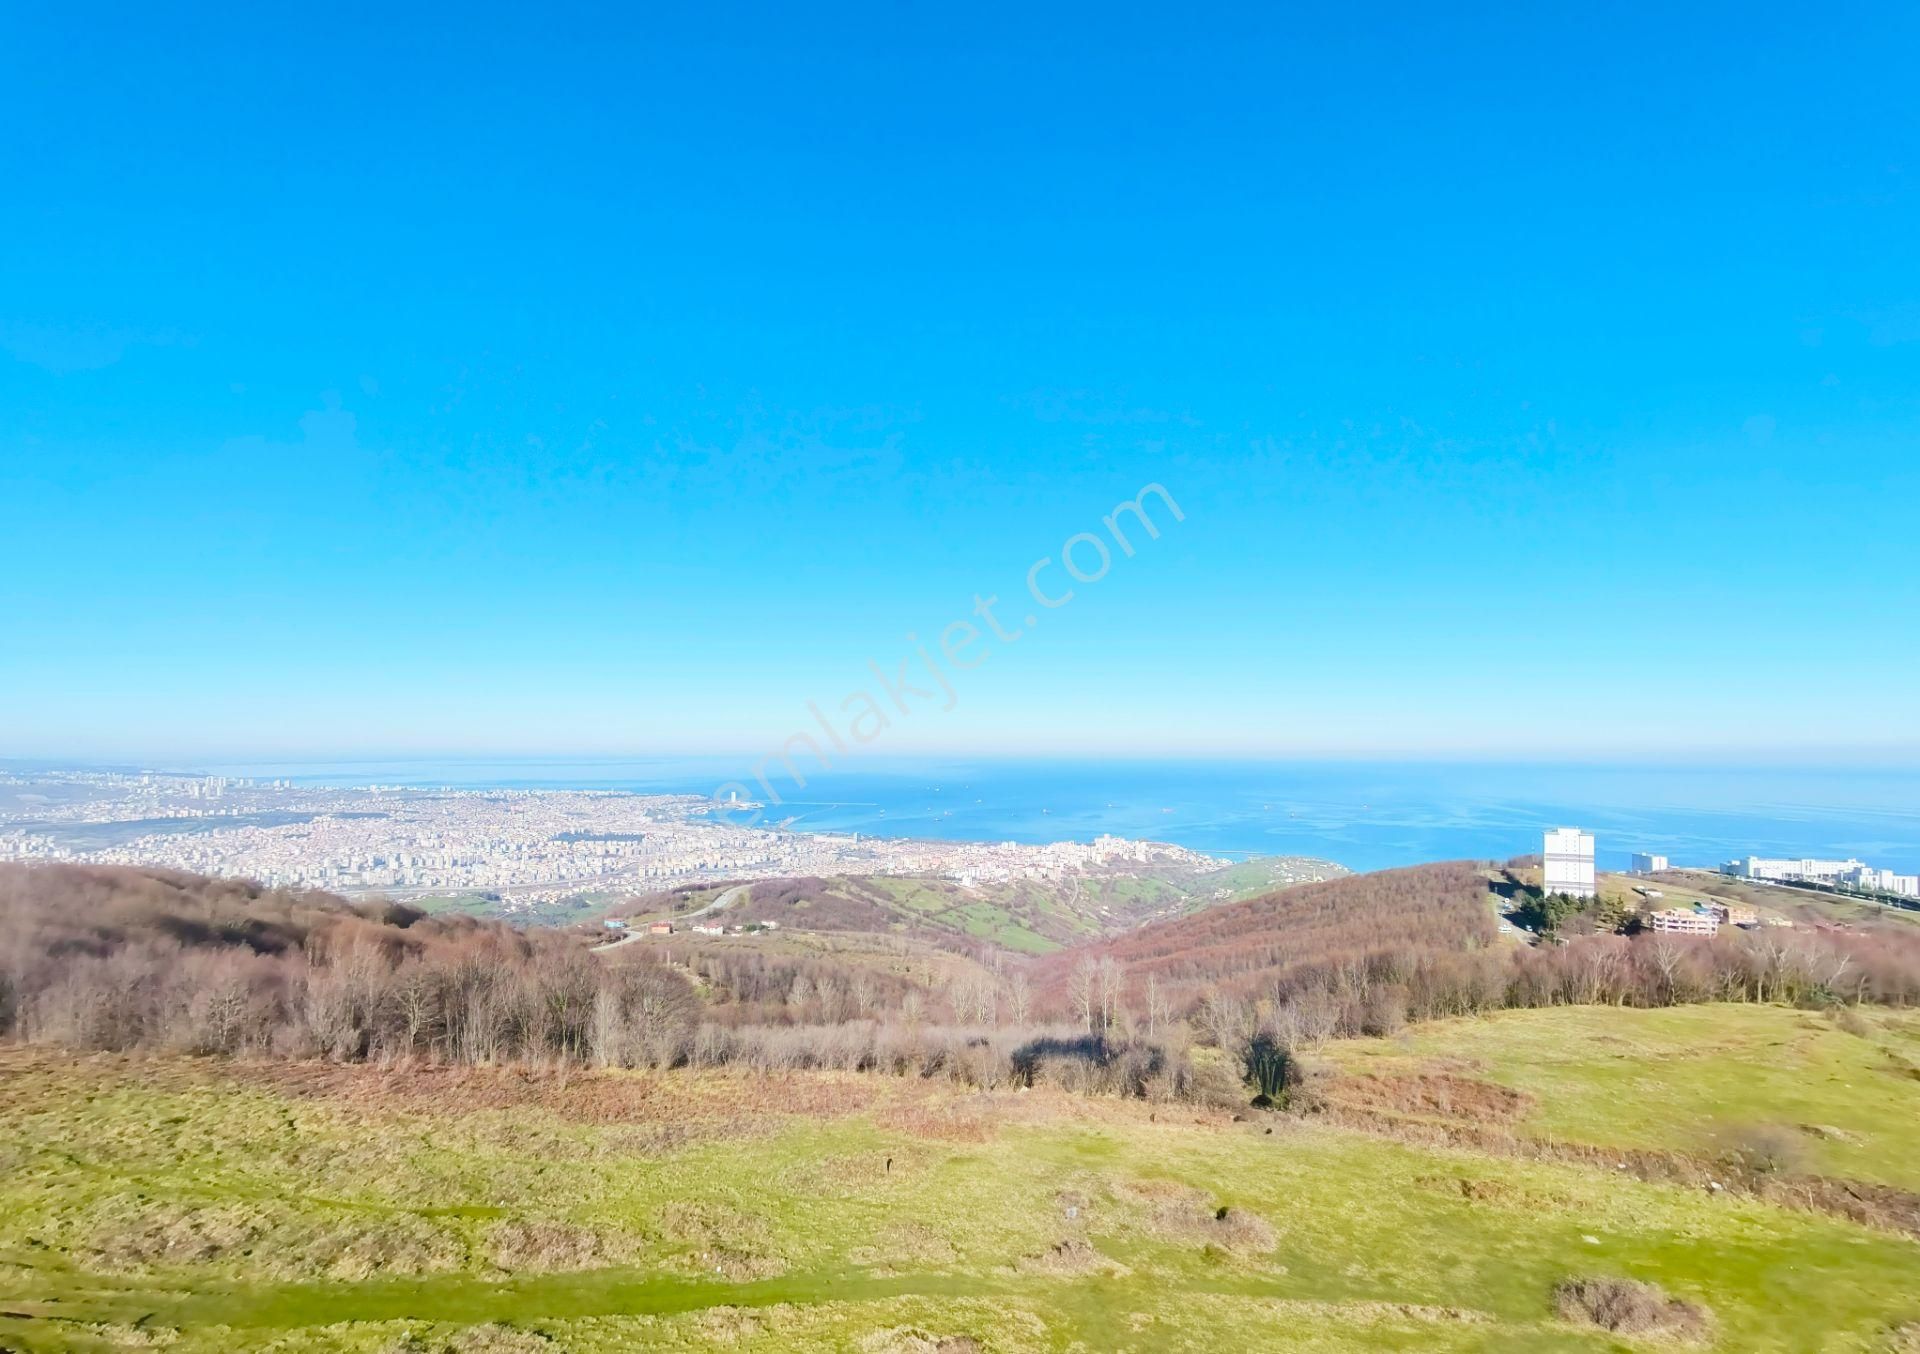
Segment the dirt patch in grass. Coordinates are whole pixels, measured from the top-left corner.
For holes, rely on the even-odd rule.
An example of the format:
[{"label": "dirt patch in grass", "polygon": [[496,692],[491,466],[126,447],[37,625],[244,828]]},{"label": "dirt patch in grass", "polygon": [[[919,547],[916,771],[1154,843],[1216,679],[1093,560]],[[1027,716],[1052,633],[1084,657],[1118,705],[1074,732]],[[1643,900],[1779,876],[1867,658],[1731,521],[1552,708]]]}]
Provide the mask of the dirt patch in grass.
[{"label": "dirt patch in grass", "polygon": [[1525,1115],[1535,1102],[1531,1095],[1499,1084],[1449,1072],[1441,1071],[1383,1075],[1366,1074],[1335,1077],[1323,1081],[1315,1088],[1330,1106],[1352,1112],[1399,1115],[1462,1121],[1478,1124],[1511,1124]]},{"label": "dirt patch in grass", "polygon": [[1487,1324],[1496,1319],[1490,1313],[1470,1308],[1376,1301],[1332,1302],[1292,1299],[1273,1299],[1266,1304],[1269,1308],[1306,1318],[1372,1324],[1413,1322],[1457,1324]]},{"label": "dirt patch in grass", "polygon": [[1015,1267],[1020,1273],[1041,1274],[1059,1277],[1075,1277],[1098,1273],[1118,1276],[1130,1273],[1128,1267],[1103,1255],[1082,1237],[1072,1236],[1061,1239],[1043,1250],[1020,1257]]},{"label": "dirt patch in grass", "polygon": [[972,1336],[940,1336],[912,1327],[897,1327],[888,1330],[872,1332],[862,1338],[857,1347],[864,1354],[978,1354],[985,1347]]},{"label": "dirt patch in grass", "polygon": [[1671,1298],[1657,1285],[1614,1277],[1587,1277],[1565,1280],[1554,1289],[1555,1309],[1564,1321],[1594,1326],[1615,1334],[1656,1337],[1689,1342],[1704,1341],[1710,1330],[1710,1314],[1700,1305]]},{"label": "dirt patch in grass", "polygon": [[1832,1213],[1869,1226],[1920,1237],[1920,1194],[1885,1185],[1815,1176],[1769,1181],[1761,1192],[1768,1199],[1804,1209]]},{"label": "dirt patch in grass", "polygon": [[171,1327],[117,1323],[76,1323],[72,1330],[111,1350],[136,1350],[165,1348],[176,1343],[180,1337],[180,1330]]},{"label": "dirt patch in grass", "polygon": [[1884,1344],[1885,1354],[1920,1354],[1920,1322],[1907,1322],[1887,1332]]},{"label": "dirt patch in grass", "polygon": [[1240,1256],[1271,1253],[1278,1242],[1273,1228],[1262,1217],[1243,1208],[1220,1203],[1202,1191],[1171,1181],[1124,1181],[1116,1191],[1123,1197],[1131,1195],[1145,1206],[1141,1229],[1159,1239]]}]

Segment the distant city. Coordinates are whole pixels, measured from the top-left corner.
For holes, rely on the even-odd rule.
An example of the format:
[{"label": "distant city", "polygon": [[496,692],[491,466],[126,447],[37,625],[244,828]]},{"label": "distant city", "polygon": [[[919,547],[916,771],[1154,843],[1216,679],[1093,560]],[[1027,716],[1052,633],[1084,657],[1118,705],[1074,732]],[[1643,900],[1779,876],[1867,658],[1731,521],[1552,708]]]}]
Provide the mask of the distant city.
[{"label": "distant city", "polygon": [[400,898],[481,893],[499,896],[504,905],[554,902],[587,894],[625,895],[705,881],[841,874],[918,874],[950,878],[969,886],[1173,867],[1208,870],[1229,863],[1183,847],[1103,835],[1089,841],[1039,844],[937,841],[736,827],[704,796],[544,789],[433,789],[376,785],[352,788],[301,787],[284,780],[92,771],[0,773],[0,860],[160,866],[281,886],[323,888],[350,895],[378,892]]},{"label": "distant city", "polygon": [[[1103,834],[1084,842],[1021,843],[937,840],[738,826],[704,796],[614,790],[304,786],[285,779],[90,770],[0,771],[0,860],[145,865],[358,895],[378,893],[401,898],[484,895],[506,910],[585,897],[615,898],[702,882],[823,875],[927,874],[974,886],[1173,868],[1206,870],[1228,863],[1187,847]],[[1747,857],[1710,866],[1729,878],[1920,898],[1920,878],[1853,859]],[[1576,827],[1557,827],[1543,833],[1543,886],[1547,892],[1590,898],[1598,893],[1594,834]],[[1674,868],[1665,854],[1635,852],[1630,871],[1649,876]],[[1655,921],[1656,929],[1698,930],[1699,921],[1676,917]]]}]

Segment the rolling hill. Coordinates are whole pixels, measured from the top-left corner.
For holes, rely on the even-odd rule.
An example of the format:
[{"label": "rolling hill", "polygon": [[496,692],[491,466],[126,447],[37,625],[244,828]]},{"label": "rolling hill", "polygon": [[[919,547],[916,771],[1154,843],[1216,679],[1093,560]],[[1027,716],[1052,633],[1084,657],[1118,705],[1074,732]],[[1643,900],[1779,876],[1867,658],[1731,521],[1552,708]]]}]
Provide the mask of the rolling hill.
[{"label": "rolling hill", "polygon": [[[758,923],[811,932],[861,932],[976,941],[1022,953],[1039,954],[1294,885],[1344,876],[1346,869],[1332,862],[1305,857],[1269,857],[1202,872],[1163,867],[1145,875],[1115,873],[1050,880],[1021,880],[970,886],[945,878],[918,876],[836,876],[752,881],[744,894],[707,922],[734,925]],[[632,899],[612,909],[610,914],[637,922],[681,919],[717,901],[735,882],[695,885]]]}]

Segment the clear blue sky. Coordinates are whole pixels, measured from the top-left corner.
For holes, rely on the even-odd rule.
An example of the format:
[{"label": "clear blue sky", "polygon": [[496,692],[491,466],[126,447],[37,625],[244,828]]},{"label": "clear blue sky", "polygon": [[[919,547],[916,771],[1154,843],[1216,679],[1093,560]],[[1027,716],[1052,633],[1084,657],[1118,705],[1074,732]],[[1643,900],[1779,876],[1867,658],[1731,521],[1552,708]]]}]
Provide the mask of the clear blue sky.
[{"label": "clear blue sky", "polygon": [[[958,705],[893,720],[876,748],[1107,752],[1912,755],[1919,748],[1920,106],[1912,82],[1920,9],[1844,4],[1441,11],[1422,5],[1177,14],[1168,8],[813,7],[434,11],[8,7],[0,32],[0,755],[125,758],[762,750],[858,691],[991,593],[1022,634],[957,681]],[[1145,483],[1163,483],[1186,517],[1047,612],[1026,597],[1027,566],[1085,530]]]}]

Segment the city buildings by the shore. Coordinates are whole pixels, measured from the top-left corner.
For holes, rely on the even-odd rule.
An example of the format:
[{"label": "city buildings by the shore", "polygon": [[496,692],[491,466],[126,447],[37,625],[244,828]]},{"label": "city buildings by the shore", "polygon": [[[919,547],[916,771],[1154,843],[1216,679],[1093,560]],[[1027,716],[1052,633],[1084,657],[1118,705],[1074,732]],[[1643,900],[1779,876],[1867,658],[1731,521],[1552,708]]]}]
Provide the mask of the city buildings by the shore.
[{"label": "city buildings by the shore", "polygon": [[306,787],[229,778],[105,772],[1,774],[0,859],[158,866],[284,886],[402,897],[486,893],[509,905],[554,902],[587,894],[633,894],[706,881],[844,874],[935,875],[974,885],[1142,872],[1165,867],[1205,870],[1228,863],[1180,846],[1112,837],[1041,844],[923,840],[737,827],[705,797],[566,790]]},{"label": "city buildings by the shore", "polygon": [[1728,876],[1763,881],[1845,887],[1909,897],[1920,897],[1920,876],[1898,874],[1891,870],[1875,868],[1857,859],[1850,858],[1843,860],[1807,858],[1789,859],[1749,856],[1725,863],[1720,871]]}]

